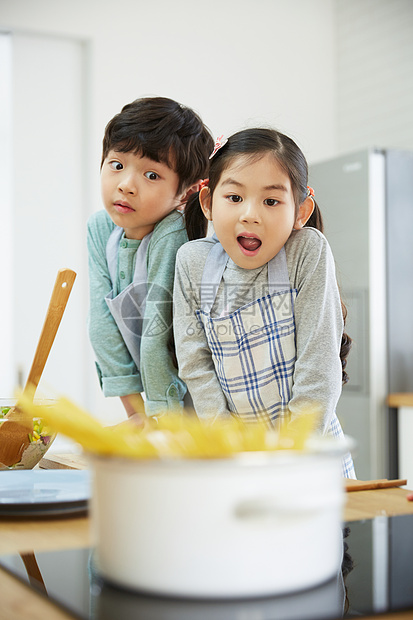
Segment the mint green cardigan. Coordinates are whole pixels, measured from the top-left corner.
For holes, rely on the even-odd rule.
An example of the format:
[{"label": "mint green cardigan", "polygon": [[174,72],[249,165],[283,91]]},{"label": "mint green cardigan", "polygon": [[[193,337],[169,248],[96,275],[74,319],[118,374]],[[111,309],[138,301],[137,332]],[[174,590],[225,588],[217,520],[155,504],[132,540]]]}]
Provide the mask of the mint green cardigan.
[{"label": "mint green cardigan", "polygon": [[145,406],[147,414],[151,415],[181,406],[187,388],[178,375],[173,344],[172,319],[172,301],[176,252],[187,240],[183,215],[175,210],[156,224],[148,247],[147,258],[148,283],[158,284],[157,291],[165,296],[161,300],[157,294],[157,303],[146,303],[145,323],[153,329],[146,329],[141,339],[141,370],[137,369],[105,301],[105,296],[113,289],[116,296],[133,281],[136,255],[140,240],[126,239],[123,234],[120,242],[116,283],[111,282],[106,257],[106,247],[108,239],[115,226],[105,210],[92,214],[88,222],[87,242],[89,263],[90,302],[88,321],[89,338],[94,350],[99,380],[105,396],[123,396],[143,391],[146,397]]}]

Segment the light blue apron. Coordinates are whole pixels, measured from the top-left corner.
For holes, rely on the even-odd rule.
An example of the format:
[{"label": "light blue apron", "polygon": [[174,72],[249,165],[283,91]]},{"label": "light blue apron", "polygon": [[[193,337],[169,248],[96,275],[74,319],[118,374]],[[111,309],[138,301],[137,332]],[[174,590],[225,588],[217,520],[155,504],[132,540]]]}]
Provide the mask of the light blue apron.
[{"label": "light blue apron", "polygon": [[[201,286],[201,307],[197,314],[198,319],[202,322],[218,378],[230,410],[247,422],[263,420],[274,426],[283,417],[288,416],[288,404],[291,398],[296,355],[294,304],[297,293],[297,289],[291,289],[284,247],[268,264],[268,294],[224,316],[212,318],[210,314],[229,257],[218,241],[210,250],[204,268]],[[347,454],[343,460],[343,476],[356,477],[351,456]],[[335,413],[327,433],[337,437],[344,437],[338,418]]]},{"label": "light blue apron", "polygon": [[[114,297],[113,290],[104,298],[128,349],[130,354],[139,371],[140,369],[140,346],[144,320],[147,291],[147,251],[152,232],[143,238],[137,250],[133,282],[120,293]],[[106,248],[106,256],[112,284],[116,281],[117,276],[119,245],[124,230],[117,226],[112,232],[108,240]]]}]

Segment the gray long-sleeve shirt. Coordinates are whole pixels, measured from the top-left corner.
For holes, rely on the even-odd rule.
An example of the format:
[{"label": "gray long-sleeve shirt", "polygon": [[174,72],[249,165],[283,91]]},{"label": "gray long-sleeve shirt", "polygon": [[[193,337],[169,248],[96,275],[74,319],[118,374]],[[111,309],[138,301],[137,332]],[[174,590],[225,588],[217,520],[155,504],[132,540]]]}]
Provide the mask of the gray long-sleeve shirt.
[{"label": "gray long-sleeve shirt", "polygon": [[[341,393],[342,381],[342,370],[339,354],[343,329],[343,320],[339,293],[336,280],[334,260],[326,238],[317,230],[306,227],[298,231],[293,231],[285,246],[290,285],[298,291],[295,303],[296,342],[297,356],[293,378],[292,397],[288,405],[293,419],[300,414],[300,410],[312,402],[320,406],[323,414],[319,430],[324,433],[328,428]],[[200,286],[206,258],[215,240],[208,238],[190,242],[180,248],[177,255],[174,294],[174,335],[179,368],[179,375],[186,384],[194,402],[195,410],[200,417],[211,417],[231,415],[217,377],[202,325],[197,320],[195,313],[200,307]],[[256,299],[268,291],[268,273],[267,264],[257,269],[247,270],[239,267],[229,258],[210,316],[216,317],[229,313]]]}]

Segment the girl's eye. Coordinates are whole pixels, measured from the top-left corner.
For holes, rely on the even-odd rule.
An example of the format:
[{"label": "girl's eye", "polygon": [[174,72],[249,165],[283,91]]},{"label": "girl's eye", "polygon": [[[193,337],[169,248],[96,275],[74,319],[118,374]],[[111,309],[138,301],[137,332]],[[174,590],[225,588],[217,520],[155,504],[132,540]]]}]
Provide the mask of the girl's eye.
[{"label": "girl's eye", "polygon": [[228,195],[227,197],[229,201],[234,203],[238,203],[242,201],[242,198],[238,195]]},{"label": "girl's eye", "polygon": [[149,172],[144,173],[144,176],[150,180],[155,180],[159,178],[159,175],[156,173],[151,171],[147,171]]},{"label": "girl's eye", "polygon": [[279,202],[275,199],[269,198],[264,200],[264,204],[271,207],[276,205]]},{"label": "girl's eye", "polygon": [[111,161],[110,163],[109,161],[109,166],[114,170],[121,170],[123,169],[123,165],[118,161]]}]

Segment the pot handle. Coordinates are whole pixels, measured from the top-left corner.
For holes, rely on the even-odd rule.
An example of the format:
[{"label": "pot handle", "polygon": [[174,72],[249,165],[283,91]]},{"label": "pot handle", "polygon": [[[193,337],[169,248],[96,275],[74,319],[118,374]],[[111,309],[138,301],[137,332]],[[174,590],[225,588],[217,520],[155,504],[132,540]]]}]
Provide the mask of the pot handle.
[{"label": "pot handle", "polygon": [[331,507],[341,502],[341,498],[332,496],[317,498],[308,495],[304,502],[302,496],[297,500],[297,496],[293,495],[280,498],[257,498],[243,501],[237,504],[234,510],[234,515],[236,519],[246,522],[253,521],[271,521],[286,517],[298,520],[305,519],[310,515]]}]

